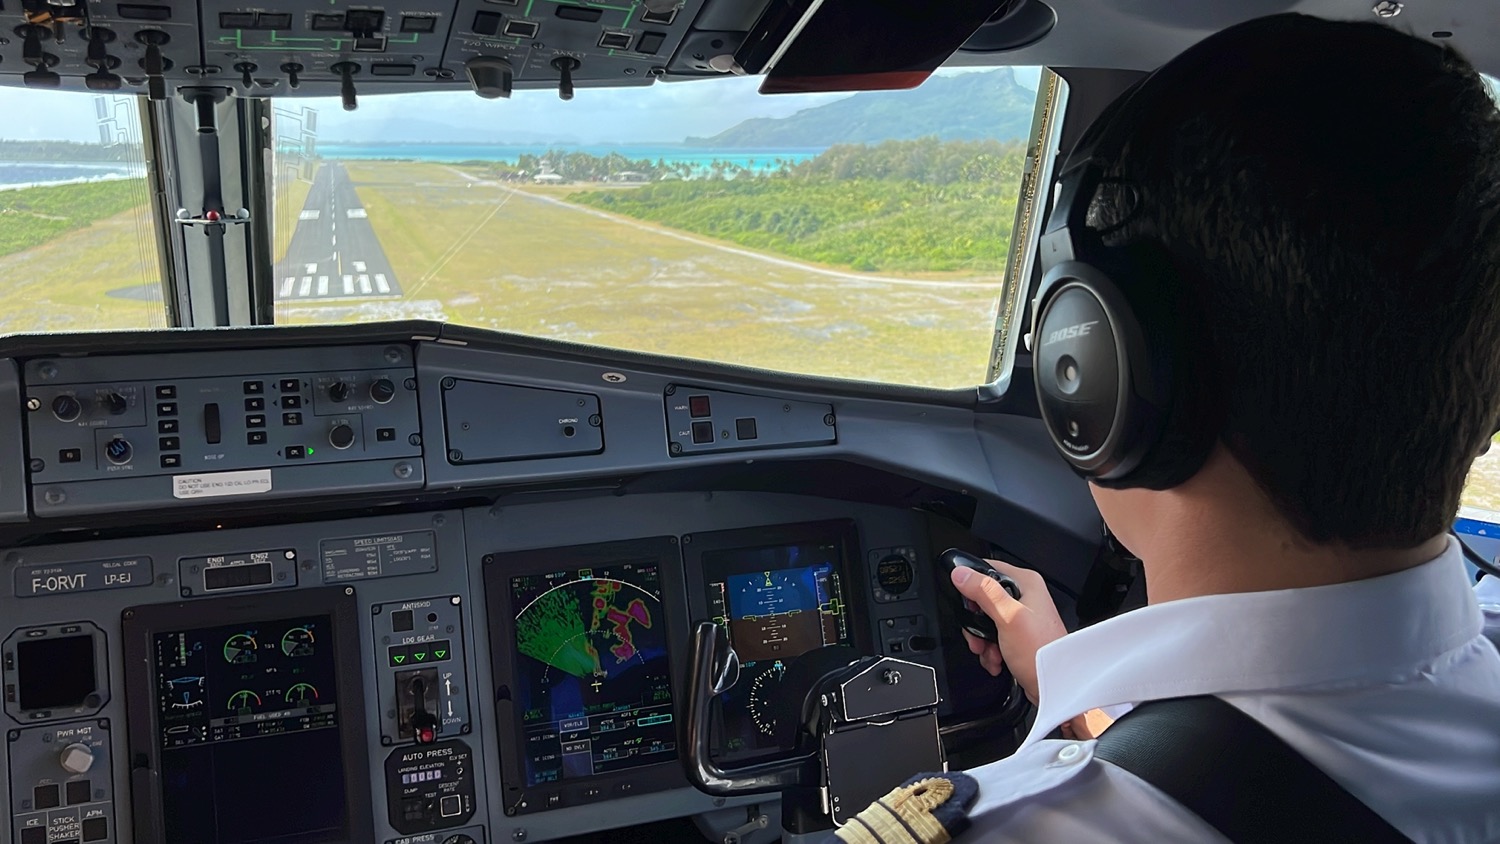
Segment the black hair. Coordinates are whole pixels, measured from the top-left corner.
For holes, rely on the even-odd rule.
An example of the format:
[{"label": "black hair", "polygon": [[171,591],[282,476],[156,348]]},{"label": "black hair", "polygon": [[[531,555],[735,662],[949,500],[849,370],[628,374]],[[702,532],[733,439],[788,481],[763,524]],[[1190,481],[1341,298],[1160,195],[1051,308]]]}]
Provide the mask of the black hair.
[{"label": "black hair", "polygon": [[1252,476],[1291,525],[1310,541],[1360,548],[1412,548],[1449,528],[1470,467],[1500,418],[1500,116],[1479,73],[1457,53],[1378,23],[1331,22],[1300,15],[1278,15],[1219,33],[1209,66],[1189,75],[1173,74],[1172,91],[1154,91],[1111,171],[1135,190],[1128,207],[1100,192],[1090,223],[1115,229],[1111,243],[1147,241],[1165,250],[1182,283],[1180,318],[1202,329],[1208,372],[1197,389],[1214,391],[1219,439]]}]

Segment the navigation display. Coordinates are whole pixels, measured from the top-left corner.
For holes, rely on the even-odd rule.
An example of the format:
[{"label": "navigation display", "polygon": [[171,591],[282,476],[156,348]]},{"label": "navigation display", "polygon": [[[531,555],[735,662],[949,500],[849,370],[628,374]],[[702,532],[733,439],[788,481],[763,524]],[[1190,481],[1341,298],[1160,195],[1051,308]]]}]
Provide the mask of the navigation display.
[{"label": "navigation display", "polygon": [[330,616],[320,615],[152,634],[165,840],[227,844],[320,842],[344,837],[346,788],[340,741],[335,657]]},{"label": "navigation display", "polygon": [[522,715],[526,782],[532,786],[675,760],[677,755],[660,565],[651,561],[614,563],[510,579],[512,605],[516,608],[514,673],[518,708]]},{"label": "navigation display", "polygon": [[724,625],[741,663],[741,680],[720,698],[724,750],[728,757],[749,755],[780,746],[777,737],[778,691],[788,663],[799,655],[826,645],[853,643],[841,578],[842,544],[836,539],[790,544],[703,552],[702,561],[709,612],[715,622]]}]

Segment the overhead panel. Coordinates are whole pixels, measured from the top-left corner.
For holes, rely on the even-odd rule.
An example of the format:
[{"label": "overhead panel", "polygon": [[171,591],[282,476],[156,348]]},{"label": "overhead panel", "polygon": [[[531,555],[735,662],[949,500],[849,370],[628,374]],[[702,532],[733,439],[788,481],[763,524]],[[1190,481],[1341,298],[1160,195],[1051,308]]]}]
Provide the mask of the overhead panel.
[{"label": "overhead panel", "polygon": [[[474,90],[488,98],[508,96],[513,89],[551,89],[569,99],[575,86],[647,84],[664,75],[682,45],[704,0],[649,0],[410,0],[400,3],[293,0],[202,0],[201,6],[176,0],[72,0],[69,6],[45,0],[11,0],[0,6],[0,83],[11,86],[130,92],[165,98],[193,86],[219,87],[241,96],[343,96],[346,108],[356,107],[361,94],[428,89]],[[736,40],[695,38],[687,74],[711,74],[709,53],[732,54]]]}]

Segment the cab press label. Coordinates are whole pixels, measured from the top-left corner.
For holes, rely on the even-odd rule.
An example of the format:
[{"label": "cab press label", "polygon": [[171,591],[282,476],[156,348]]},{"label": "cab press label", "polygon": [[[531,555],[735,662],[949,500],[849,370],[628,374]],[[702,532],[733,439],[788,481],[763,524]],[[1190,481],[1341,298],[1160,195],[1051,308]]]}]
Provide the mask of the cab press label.
[{"label": "cab press label", "polygon": [[151,558],[144,556],[136,557],[19,567],[15,573],[17,597],[29,597],[135,587],[149,585],[153,578]]}]

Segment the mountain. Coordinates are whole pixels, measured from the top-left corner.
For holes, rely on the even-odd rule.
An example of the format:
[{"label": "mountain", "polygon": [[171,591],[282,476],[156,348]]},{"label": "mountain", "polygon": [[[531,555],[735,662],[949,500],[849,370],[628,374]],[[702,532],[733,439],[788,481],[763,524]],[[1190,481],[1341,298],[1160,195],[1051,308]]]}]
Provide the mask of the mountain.
[{"label": "mountain", "polygon": [[824,147],[837,143],[870,143],[895,139],[912,139],[935,135],[944,140],[992,138],[1002,140],[1023,139],[1030,127],[1037,93],[1019,84],[1010,68],[931,78],[914,90],[859,93],[828,104],[805,109],[785,118],[750,118],[712,137],[686,139],[689,145],[722,148],[783,148]]}]

